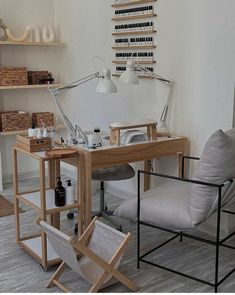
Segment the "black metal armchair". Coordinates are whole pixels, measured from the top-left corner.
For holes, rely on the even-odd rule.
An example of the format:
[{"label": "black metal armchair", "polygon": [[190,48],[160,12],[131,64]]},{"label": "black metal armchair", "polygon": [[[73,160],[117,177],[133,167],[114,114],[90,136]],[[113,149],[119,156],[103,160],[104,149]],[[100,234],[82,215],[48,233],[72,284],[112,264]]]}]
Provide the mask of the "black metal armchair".
[{"label": "black metal armchair", "polygon": [[[214,287],[216,293],[219,285],[223,282],[235,271],[235,267],[231,269],[223,277],[219,278],[219,267],[220,247],[226,247],[235,250],[235,247],[226,244],[229,238],[233,236],[235,232],[230,233],[227,237],[220,238],[221,224],[221,211],[230,214],[235,214],[231,211],[226,209],[235,201],[235,182],[232,181],[235,177],[235,128],[225,133],[219,130],[210,137],[205,146],[201,159],[193,157],[183,157],[182,170],[184,174],[184,163],[185,159],[199,160],[198,165],[194,179],[182,178],[162,174],[143,171],[138,171],[138,191],[137,214],[137,267],[140,268],[140,261],[183,276]],[[212,282],[190,274],[182,272],[154,262],[147,257],[178,237],[182,241],[183,237],[195,240],[215,246],[215,258],[214,279]],[[141,253],[141,225],[146,226],[173,234],[170,238],[144,253]],[[200,224],[206,221],[214,212],[216,215],[216,235],[215,240],[198,236],[190,233]],[[160,184],[159,186],[144,193],[141,193],[140,184],[140,178],[141,174],[147,174],[171,180],[173,184],[169,182]]]}]

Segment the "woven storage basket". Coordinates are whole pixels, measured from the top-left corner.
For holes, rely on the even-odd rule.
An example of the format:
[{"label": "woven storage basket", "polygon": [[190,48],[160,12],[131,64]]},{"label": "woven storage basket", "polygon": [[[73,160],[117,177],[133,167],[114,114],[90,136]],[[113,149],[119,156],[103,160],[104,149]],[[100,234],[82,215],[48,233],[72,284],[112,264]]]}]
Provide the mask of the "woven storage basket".
[{"label": "woven storage basket", "polygon": [[30,118],[28,113],[21,111],[10,111],[8,112],[0,112],[0,131],[2,132],[6,132],[22,130],[27,130],[30,126]]},{"label": "woven storage basket", "polygon": [[29,71],[27,72],[28,78],[28,83],[31,85],[35,85],[40,84],[39,82],[41,78],[48,78],[49,74],[49,72],[47,71]]},{"label": "woven storage basket", "polygon": [[27,73],[27,68],[25,67],[0,67],[0,86],[17,86],[26,85],[28,84]]},{"label": "woven storage basket", "polygon": [[54,113],[50,112],[35,112],[37,113],[32,113],[32,125],[33,123],[35,127],[42,127],[42,122],[45,123],[46,127],[53,126],[54,126]]}]

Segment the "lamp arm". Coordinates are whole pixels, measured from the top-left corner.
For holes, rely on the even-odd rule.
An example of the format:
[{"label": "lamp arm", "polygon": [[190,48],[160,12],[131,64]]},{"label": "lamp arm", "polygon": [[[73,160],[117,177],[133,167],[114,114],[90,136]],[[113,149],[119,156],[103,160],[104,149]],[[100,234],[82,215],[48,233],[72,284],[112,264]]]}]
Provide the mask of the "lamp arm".
[{"label": "lamp arm", "polygon": [[166,127],[166,123],[168,111],[169,109],[169,105],[171,101],[173,96],[173,92],[175,81],[166,79],[159,75],[143,67],[138,64],[135,64],[135,68],[145,73],[154,79],[156,79],[170,87],[170,89],[167,100],[166,104],[165,104],[162,112],[160,118],[160,126],[162,127]]},{"label": "lamp arm", "polygon": [[87,138],[82,129],[78,126],[77,125],[76,130],[73,125],[64,112],[59,102],[58,97],[61,94],[69,90],[87,82],[95,78],[97,78],[102,77],[99,72],[97,72],[90,75],[75,81],[56,88],[49,87],[49,90],[51,94],[53,100],[58,109],[59,112],[62,118],[69,135],[69,142],[73,142],[76,137],[76,132],[78,132],[85,143],[87,142]]},{"label": "lamp arm", "polygon": [[136,69],[146,73],[151,77],[160,81],[166,84],[172,86],[170,85],[174,83],[174,81],[166,79],[159,75],[143,67],[138,64],[135,64],[135,67]]},{"label": "lamp arm", "polygon": [[61,94],[73,88],[75,88],[82,84],[83,84],[95,78],[99,78],[103,76],[98,72],[94,73],[85,77],[75,81],[61,86],[56,88],[51,88],[49,89],[55,93]]},{"label": "lamp arm", "polygon": [[170,102],[171,102],[173,97],[174,83],[175,85],[174,81],[172,81],[170,86],[170,90],[168,96],[166,104],[165,104],[162,112],[160,118],[160,126],[164,128],[166,128],[166,125],[167,117],[169,109]]},{"label": "lamp arm", "polygon": [[76,131],[74,127],[68,118],[65,114],[58,100],[58,94],[55,94],[52,90],[54,89],[49,89],[53,100],[58,109],[61,116],[63,120],[65,126],[68,132],[69,136],[69,140],[71,143],[74,137],[75,139]]}]

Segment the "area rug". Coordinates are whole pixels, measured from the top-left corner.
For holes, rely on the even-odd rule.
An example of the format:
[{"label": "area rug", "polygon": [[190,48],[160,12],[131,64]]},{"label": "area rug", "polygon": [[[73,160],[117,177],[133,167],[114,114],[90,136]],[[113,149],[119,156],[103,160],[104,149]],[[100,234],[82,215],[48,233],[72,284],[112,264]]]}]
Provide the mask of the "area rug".
[{"label": "area rug", "polygon": [[[14,204],[13,204],[6,199],[2,196],[0,194],[0,217],[8,216],[10,215],[14,215]],[[20,208],[20,213],[22,213],[25,211],[21,209]]]}]

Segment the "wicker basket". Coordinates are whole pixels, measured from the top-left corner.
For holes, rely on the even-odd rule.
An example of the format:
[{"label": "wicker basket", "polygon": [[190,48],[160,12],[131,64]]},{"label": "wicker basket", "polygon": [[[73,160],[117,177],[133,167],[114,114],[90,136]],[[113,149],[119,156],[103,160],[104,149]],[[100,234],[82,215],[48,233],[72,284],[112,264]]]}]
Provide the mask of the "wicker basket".
[{"label": "wicker basket", "polygon": [[28,81],[29,85],[35,85],[40,84],[40,79],[45,79],[49,77],[49,72],[47,71],[28,71],[27,73],[28,77]]},{"label": "wicker basket", "polygon": [[0,112],[0,131],[2,132],[6,132],[23,130],[27,130],[30,126],[30,117],[28,113],[21,111],[10,111],[8,112]]},{"label": "wicker basket", "polygon": [[33,123],[35,127],[42,127],[42,123],[43,123],[47,126],[45,127],[54,126],[54,113],[50,112],[35,112],[37,113],[32,113],[32,125]]},{"label": "wicker basket", "polygon": [[17,86],[26,85],[28,84],[27,73],[27,68],[25,67],[0,67],[0,86]]}]

